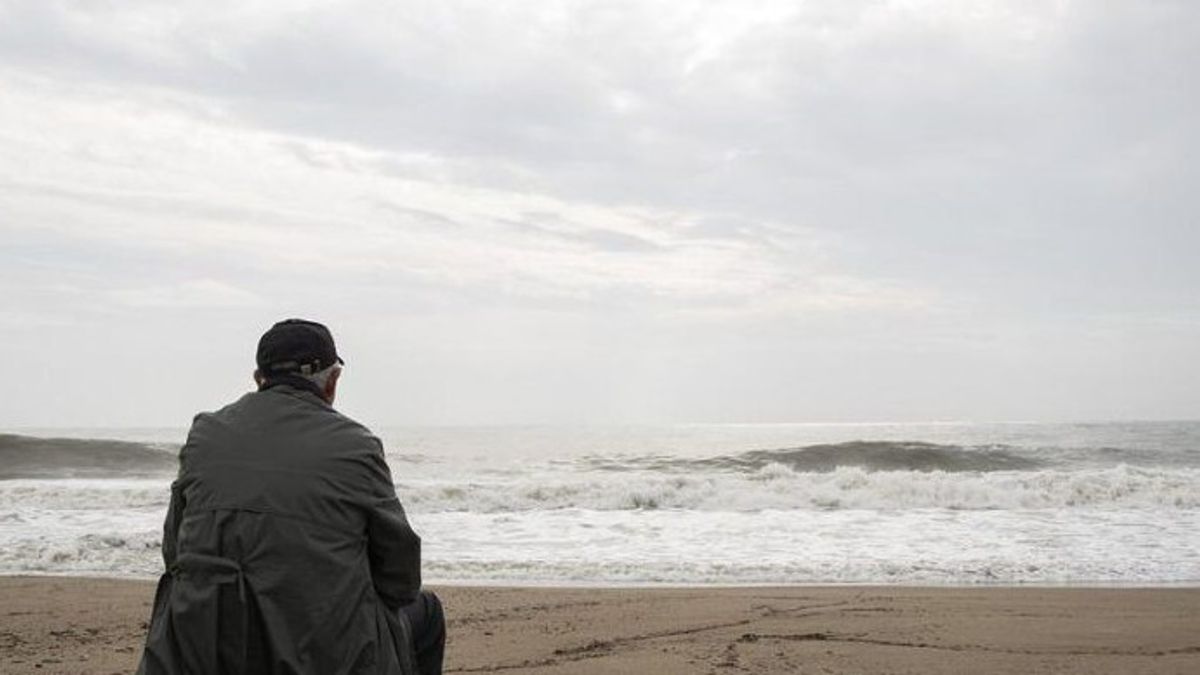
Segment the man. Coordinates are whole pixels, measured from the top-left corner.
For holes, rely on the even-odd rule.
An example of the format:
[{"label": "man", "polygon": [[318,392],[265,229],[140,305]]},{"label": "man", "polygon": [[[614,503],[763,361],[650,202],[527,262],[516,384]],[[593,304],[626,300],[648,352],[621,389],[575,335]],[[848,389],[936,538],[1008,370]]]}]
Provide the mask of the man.
[{"label": "man", "polygon": [[326,326],[296,318],[275,324],[259,341],[254,377],[259,389],[214,413],[198,414],[180,454],[180,466],[164,527],[163,556],[167,571],[160,581],[139,674],[241,674],[440,673],[446,631],[438,597],[421,589],[419,537],[411,529],[395,493],[380,441],[361,425],[332,408],[343,364]]}]

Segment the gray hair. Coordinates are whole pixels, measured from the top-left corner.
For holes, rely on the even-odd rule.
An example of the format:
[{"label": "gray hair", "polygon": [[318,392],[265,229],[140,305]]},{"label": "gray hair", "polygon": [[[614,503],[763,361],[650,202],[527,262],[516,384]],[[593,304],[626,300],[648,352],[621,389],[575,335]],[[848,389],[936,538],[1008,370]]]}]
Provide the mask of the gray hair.
[{"label": "gray hair", "polygon": [[311,374],[295,373],[298,376],[310,381],[323,391],[326,389],[329,379],[335,371],[341,369],[341,365],[336,363],[324,369]]}]

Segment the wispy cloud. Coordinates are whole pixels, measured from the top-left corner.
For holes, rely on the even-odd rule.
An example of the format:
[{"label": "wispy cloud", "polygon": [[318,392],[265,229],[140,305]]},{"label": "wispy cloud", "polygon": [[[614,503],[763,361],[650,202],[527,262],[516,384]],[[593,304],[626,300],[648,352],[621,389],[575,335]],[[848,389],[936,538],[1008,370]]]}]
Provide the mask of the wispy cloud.
[{"label": "wispy cloud", "polygon": [[[914,417],[960,407],[951,385],[994,380],[1016,410],[1042,410],[1015,373],[1036,373],[1064,398],[1088,399],[1101,382],[1121,388],[1133,353],[1143,370],[1184,382],[1199,362],[1193,317],[1197,310],[1197,175],[1200,25],[1192,3],[815,0],[477,3],[425,0],[401,5],[375,0],[133,2],[0,2],[0,326],[33,380],[51,382],[46,348],[108,353],[136,371],[146,355],[191,350],[210,363],[217,344],[251,342],[260,326],[284,314],[320,314],[338,320],[380,367],[404,373],[410,404],[455,400],[455,410],[415,409],[410,419],[482,419],[500,397],[505,419],[571,408],[579,414],[611,400],[658,400],[664,416],[752,416],[785,409],[796,388],[808,387],[857,406],[862,389],[912,391]],[[1055,389],[1084,370],[1071,344],[1091,344],[1092,384]],[[562,374],[605,383],[573,397],[562,394]],[[705,378],[740,382],[740,395],[701,392]],[[515,377],[528,384],[529,403],[518,405],[504,387]],[[1095,342],[1097,315],[1129,323]],[[1163,347],[1153,360],[1129,346],[1140,340]],[[1176,396],[1176,410],[1195,409],[1196,399]],[[16,417],[38,414],[35,395]]]},{"label": "wispy cloud", "polygon": [[[632,303],[643,297],[663,302],[728,303],[731,307],[782,306],[772,295],[800,294],[797,300],[809,308],[854,309],[873,294],[872,306],[885,305],[890,295],[872,292],[869,279],[857,279],[830,292],[827,251],[817,250],[824,237],[791,227],[787,238],[745,238],[740,230],[702,232],[711,216],[694,212],[570,201],[542,194],[459,185],[431,179],[400,178],[378,168],[383,151],[230,125],[203,112],[211,108],[202,100],[161,102],[154,91],[126,87],[117,92],[99,84],[71,94],[35,77],[11,76],[6,80],[10,112],[0,114],[11,135],[0,140],[6,159],[0,160],[11,231],[46,230],[95,245],[159,250],[167,272],[171,257],[222,256],[238,260],[238,267],[301,277],[318,269],[346,280],[399,273],[397,284],[414,276],[436,286],[498,288],[517,295],[584,300],[619,293]],[[114,290],[109,296],[127,304],[160,305],[195,302],[194,292]]]},{"label": "wispy cloud", "polygon": [[116,302],[135,308],[163,308],[182,309],[202,307],[207,308],[260,306],[264,304],[263,300],[253,293],[226,283],[210,279],[200,279],[167,286],[159,286],[115,290],[108,293]]}]

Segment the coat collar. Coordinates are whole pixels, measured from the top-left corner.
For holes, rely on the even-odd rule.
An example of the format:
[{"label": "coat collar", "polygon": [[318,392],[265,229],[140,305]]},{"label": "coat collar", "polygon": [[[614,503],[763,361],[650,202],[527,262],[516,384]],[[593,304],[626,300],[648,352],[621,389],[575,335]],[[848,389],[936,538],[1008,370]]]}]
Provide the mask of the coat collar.
[{"label": "coat collar", "polygon": [[314,400],[324,407],[331,407],[325,399],[324,394],[316,384],[305,378],[288,374],[272,376],[260,386],[259,391],[273,390],[307,400]]}]

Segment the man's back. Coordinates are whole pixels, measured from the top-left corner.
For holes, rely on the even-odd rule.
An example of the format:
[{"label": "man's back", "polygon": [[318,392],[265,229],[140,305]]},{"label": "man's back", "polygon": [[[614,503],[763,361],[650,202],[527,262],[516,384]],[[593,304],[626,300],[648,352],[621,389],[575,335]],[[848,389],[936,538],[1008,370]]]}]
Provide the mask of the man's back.
[{"label": "man's back", "polygon": [[394,610],[415,598],[420,588],[419,539],[408,525],[395,494],[380,442],[363,427],[333,410],[323,399],[303,387],[280,385],[247,395],[217,412],[197,416],[180,457],[180,474],[172,489],[172,503],[164,533],[164,557],[169,575],[159,589],[143,672],[189,672],[384,673],[401,672],[407,638]]}]

